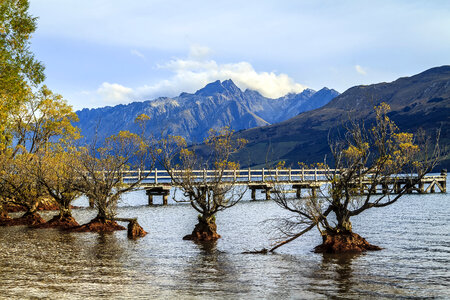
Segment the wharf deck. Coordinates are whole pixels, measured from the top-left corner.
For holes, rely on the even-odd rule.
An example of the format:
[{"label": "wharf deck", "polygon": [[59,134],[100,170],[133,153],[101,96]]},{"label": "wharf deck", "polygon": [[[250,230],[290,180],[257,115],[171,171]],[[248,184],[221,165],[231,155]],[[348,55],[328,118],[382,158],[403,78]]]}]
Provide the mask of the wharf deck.
[{"label": "wharf deck", "polygon": [[[252,200],[256,200],[256,192],[259,191],[265,195],[265,199],[270,200],[272,192],[276,192],[295,193],[298,198],[302,197],[302,190],[307,190],[309,196],[316,196],[317,192],[320,187],[330,183],[328,174],[338,174],[339,172],[333,169],[264,169],[257,169],[226,170],[221,176],[221,184],[226,185],[231,184],[241,186],[246,186],[251,192],[251,196]],[[407,193],[435,193],[437,188],[442,193],[446,193],[446,187],[447,173],[444,169],[440,175],[428,175],[419,180],[413,175],[405,175],[391,176],[386,178],[378,184],[374,185],[370,175],[362,176],[354,184],[355,190],[362,195],[370,193],[375,194],[398,193],[407,187]],[[167,204],[170,191],[174,188],[179,187],[167,171],[155,169],[151,171],[132,170],[124,172],[122,177],[123,183],[131,183],[136,181],[142,179],[143,174],[147,174],[145,178],[139,185],[139,189],[145,190],[148,197],[148,204],[153,205],[153,196],[162,196],[163,200],[163,204]],[[194,170],[190,172],[191,179],[197,181],[199,186],[210,181],[216,180],[218,175],[215,170]],[[186,176],[181,169],[178,171],[172,171],[173,176]],[[280,190],[280,186],[287,187]]]}]

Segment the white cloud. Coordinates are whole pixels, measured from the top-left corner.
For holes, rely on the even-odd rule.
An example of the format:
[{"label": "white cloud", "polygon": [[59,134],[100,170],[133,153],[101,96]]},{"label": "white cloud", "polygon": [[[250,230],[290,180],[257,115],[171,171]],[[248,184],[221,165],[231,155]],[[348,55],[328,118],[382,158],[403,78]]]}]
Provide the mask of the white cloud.
[{"label": "white cloud", "polygon": [[145,86],[138,88],[138,94],[149,97],[150,96],[162,95],[165,92],[173,96],[183,91],[192,92],[215,80],[221,80],[232,79],[238,87],[244,90],[248,88],[259,92],[266,97],[275,98],[280,97],[292,92],[301,92],[307,87],[296,82],[286,74],[277,74],[274,72],[257,72],[249,62],[243,62],[220,64],[211,59],[206,59],[211,52],[207,47],[192,47],[188,59],[174,59],[163,65],[157,67],[170,70],[175,73],[170,79],[161,81],[155,84]]},{"label": "white cloud", "polygon": [[126,87],[116,83],[111,84],[107,82],[103,82],[96,92],[101,98],[103,102],[110,104],[117,104],[125,102],[128,102],[133,94],[133,89]]},{"label": "white cloud", "polygon": [[[137,49],[147,57],[147,62],[158,62],[163,64],[195,43],[184,62],[211,61],[211,52],[208,48],[197,45],[207,45],[214,49],[214,59],[216,63],[248,61],[256,72],[278,69],[297,78],[302,78],[311,86],[319,88],[325,85],[342,91],[360,82],[355,77],[370,83],[393,80],[398,77],[415,74],[429,67],[446,64],[450,61],[450,1],[282,1],[245,1],[231,0],[226,2],[197,0],[187,1],[135,0],[131,1],[109,0],[96,0],[84,1],[82,6],[79,0],[30,0],[31,14],[39,17],[37,31],[33,38],[33,52],[49,66],[46,73],[49,81],[56,76],[54,88],[67,91],[66,86],[80,90],[96,90],[91,84],[105,81],[121,83],[130,86],[135,82],[146,79],[155,92],[143,95],[150,97],[164,95],[157,92],[159,87],[172,91],[172,95],[182,90],[175,84],[169,69],[163,74],[165,80],[157,82],[158,74],[146,75],[146,64],[130,60],[130,49]],[[360,75],[355,69],[355,63],[361,64],[366,76]],[[113,65],[120,66],[121,70],[111,79]],[[86,65],[96,72],[86,77]],[[335,67],[340,72],[329,72],[329,67]],[[188,86],[189,90],[200,87],[195,80],[196,85]],[[60,72],[69,68],[72,72]]]},{"label": "white cloud", "polygon": [[148,100],[163,96],[173,97],[178,95],[182,92],[188,92],[192,93],[209,83],[218,80],[222,80],[232,79],[237,86],[243,90],[248,89],[255,90],[259,92],[263,95],[270,98],[277,98],[285,95],[289,93],[297,93],[302,91],[307,87],[296,82],[286,74],[278,74],[274,72],[257,72],[249,62],[242,62],[221,64],[207,57],[213,52],[209,48],[200,46],[192,46],[187,59],[176,58],[171,60],[165,64],[157,65],[157,69],[163,69],[171,71],[173,74],[170,78],[146,85],[130,88],[117,83],[111,83],[105,82],[91,95],[98,99],[93,101],[98,105],[106,104],[110,105],[135,101]]},{"label": "white cloud", "polygon": [[191,45],[189,54],[189,58],[193,60],[201,61],[207,59],[212,53],[211,49],[207,47],[199,45]]},{"label": "white cloud", "polygon": [[359,65],[355,65],[355,68],[356,72],[362,75],[367,75],[367,74],[366,70],[362,69],[364,68]]},{"label": "white cloud", "polygon": [[138,57],[145,60],[146,58],[144,54],[143,54],[139,51],[135,49],[132,49],[130,52],[131,55]]}]

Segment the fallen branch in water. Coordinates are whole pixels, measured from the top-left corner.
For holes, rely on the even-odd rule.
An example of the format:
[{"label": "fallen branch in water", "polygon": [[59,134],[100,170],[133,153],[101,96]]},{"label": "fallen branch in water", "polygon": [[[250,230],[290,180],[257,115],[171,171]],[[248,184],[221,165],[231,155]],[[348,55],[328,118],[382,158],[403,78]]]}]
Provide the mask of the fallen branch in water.
[{"label": "fallen branch in water", "polygon": [[284,245],[296,239],[310,230],[316,226],[316,224],[311,224],[311,225],[299,233],[284,241],[280,242],[275,246],[268,251],[271,252],[272,252],[283,245]]},{"label": "fallen branch in water", "polygon": [[266,254],[268,253],[268,249],[264,248],[260,250],[246,251],[242,252],[242,254]]},{"label": "fallen branch in water", "polygon": [[247,251],[241,253],[243,254],[266,254],[270,252],[272,252],[283,245],[284,245],[296,239],[310,230],[316,226],[316,224],[313,224],[311,225],[302,231],[286,240],[280,242],[275,246],[270,249],[263,248],[263,249],[259,250]]}]

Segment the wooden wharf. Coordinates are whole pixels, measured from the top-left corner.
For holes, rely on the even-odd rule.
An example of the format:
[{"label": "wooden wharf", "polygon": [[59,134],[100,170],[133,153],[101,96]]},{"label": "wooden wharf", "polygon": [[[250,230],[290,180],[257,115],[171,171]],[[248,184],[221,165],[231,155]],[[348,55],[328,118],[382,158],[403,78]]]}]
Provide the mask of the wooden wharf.
[{"label": "wooden wharf", "polygon": [[[256,201],[256,192],[259,191],[265,194],[265,199],[270,200],[272,192],[280,192],[277,188],[281,186],[290,186],[292,189],[286,189],[281,192],[295,193],[297,198],[302,197],[302,190],[307,190],[311,196],[317,196],[317,193],[321,186],[329,183],[327,175],[332,174],[339,174],[333,169],[264,169],[257,169],[225,170],[221,178],[221,184],[225,185],[230,184],[241,186],[246,186],[251,192],[251,199]],[[358,182],[355,182],[355,189],[360,194],[368,194],[371,188],[373,194],[380,194],[388,192],[394,194],[398,193],[407,186],[408,188],[407,193],[435,193],[437,188],[442,193],[446,193],[447,170],[443,170],[440,175],[427,175],[419,181],[415,180],[414,175],[401,175],[388,177],[378,185],[374,186],[369,175],[359,178]],[[171,189],[178,187],[166,170],[160,170],[156,169],[151,171],[132,170],[123,172],[122,179],[124,183],[131,183],[141,179],[142,174],[147,174],[146,178],[140,183],[138,188],[145,190],[147,196],[149,205],[153,205],[154,196],[162,196],[163,205],[167,205]],[[217,170],[193,170],[190,172],[191,180],[196,180],[201,187],[202,182],[214,181],[217,176]],[[171,171],[176,176],[183,176],[183,170]]]}]

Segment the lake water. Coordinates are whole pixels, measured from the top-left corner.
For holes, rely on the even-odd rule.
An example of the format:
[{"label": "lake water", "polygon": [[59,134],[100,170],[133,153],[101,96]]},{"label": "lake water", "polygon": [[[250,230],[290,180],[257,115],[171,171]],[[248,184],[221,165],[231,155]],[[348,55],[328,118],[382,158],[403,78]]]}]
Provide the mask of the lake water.
[{"label": "lake water", "polygon": [[[450,299],[450,194],[407,195],[391,206],[367,211],[353,220],[353,229],[373,244],[381,246],[385,250],[350,256],[332,256],[312,253],[312,249],[322,241],[318,233],[314,231],[278,249],[277,253],[268,255],[242,254],[242,252],[271,246],[270,229],[264,220],[286,214],[271,201],[245,201],[217,215],[218,232],[223,237],[214,244],[202,245],[181,238],[191,232],[196,222],[196,212],[188,205],[173,204],[168,206],[147,207],[145,193],[141,191],[127,195],[119,210],[119,217],[138,217],[139,222],[150,234],[136,241],[128,240],[125,231],[108,234],[86,233],[65,233],[52,229],[35,230],[24,227],[0,227],[0,299],[145,299],[154,298],[177,299],[316,299],[427,298]],[[80,223],[88,222],[96,213],[92,210],[84,208],[74,210],[74,215]],[[43,216],[49,219],[55,212],[44,212]],[[86,205],[81,198],[76,204]]]}]

